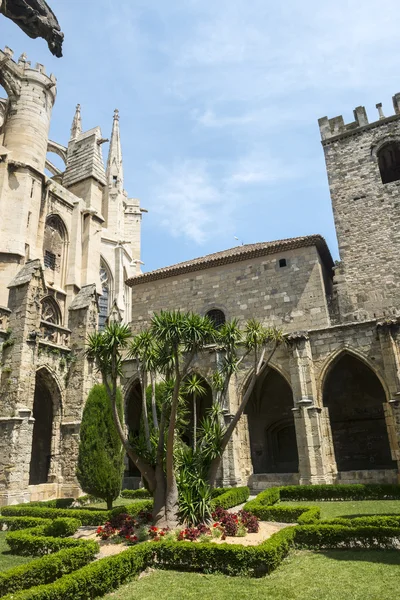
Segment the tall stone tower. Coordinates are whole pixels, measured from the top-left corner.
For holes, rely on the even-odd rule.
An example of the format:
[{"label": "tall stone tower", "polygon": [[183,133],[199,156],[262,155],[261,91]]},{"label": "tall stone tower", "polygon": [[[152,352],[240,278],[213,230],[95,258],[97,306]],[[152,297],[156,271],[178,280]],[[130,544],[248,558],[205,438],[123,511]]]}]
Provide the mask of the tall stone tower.
[{"label": "tall stone tower", "polygon": [[378,120],[369,123],[364,106],[357,107],[354,111],[355,122],[345,124],[342,115],[331,119],[324,117],[318,120],[325,156],[341,261],[335,270],[335,281],[341,321],[363,320],[394,315],[400,313],[400,93],[393,96],[394,115],[387,117],[383,114],[382,105],[377,103]]},{"label": "tall stone tower", "polygon": [[45,216],[43,212],[43,184],[51,114],[56,95],[56,80],[53,75],[47,76],[43,65],[38,64],[33,69],[23,54],[17,63],[12,60],[12,51],[7,48],[0,52],[0,81],[9,96],[5,108],[5,116],[0,139],[7,161],[0,159],[0,231],[5,232],[0,237],[0,304],[7,305],[7,286],[25,260],[42,257],[43,236]]}]

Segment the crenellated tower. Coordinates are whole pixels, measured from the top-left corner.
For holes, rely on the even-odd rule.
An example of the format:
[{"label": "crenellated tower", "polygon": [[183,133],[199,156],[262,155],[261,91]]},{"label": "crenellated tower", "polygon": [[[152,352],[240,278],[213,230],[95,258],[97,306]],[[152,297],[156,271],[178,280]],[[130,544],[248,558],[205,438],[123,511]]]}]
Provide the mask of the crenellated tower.
[{"label": "crenellated tower", "polygon": [[365,108],[361,106],[354,110],[354,121],[345,125],[342,115],[331,119],[324,117],[319,120],[319,124],[325,157],[340,255],[340,261],[335,270],[335,283],[341,321],[363,320],[400,313],[400,283],[399,279],[400,265],[400,93],[393,97],[394,115],[385,116],[381,104],[377,104],[379,119],[369,122]]},{"label": "crenellated tower", "polygon": [[6,305],[8,293],[7,286],[25,260],[41,258],[45,215],[44,207],[47,191],[44,174],[51,114],[56,96],[56,80],[53,75],[47,76],[43,65],[37,64],[34,69],[23,54],[15,63],[11,49],[6,47],[4,51],[0,51],[0,83],[6,91],[8,96],[7,100],[2,102],[3,112],[3,122],[0,129],[0,142],[2,146],[0,161],[0,236],[0,305]]}]

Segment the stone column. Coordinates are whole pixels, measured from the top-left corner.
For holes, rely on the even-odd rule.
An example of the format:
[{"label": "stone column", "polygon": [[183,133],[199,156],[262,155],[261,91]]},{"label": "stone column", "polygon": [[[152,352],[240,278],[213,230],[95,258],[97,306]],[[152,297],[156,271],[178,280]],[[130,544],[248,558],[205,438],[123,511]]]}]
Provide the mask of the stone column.
[{"label": "stone column", "polygon": [[290,334],[289,339],[292,351],[290,362],[291,380],[295,406],[293,410],[296,432],[299,460],[299,466],[300,484],[316,484],[331,483],[336,472],[336,466],[330,446],[331,437],[327,409],[318,407],[316,403],[317,393],[310,342],[306,331]]},{"label": "stone column", "polygon": [[383,405],[387,428],[392,457],[393,460],[397,461],[398,469],[398,480],[400,484],[400,363],[399,340],[399,323],[396,319],[382,321],[377,323],[377,328],[381,349],[385,375],[385,381],[388,387],[390,397],[388,402]]}]

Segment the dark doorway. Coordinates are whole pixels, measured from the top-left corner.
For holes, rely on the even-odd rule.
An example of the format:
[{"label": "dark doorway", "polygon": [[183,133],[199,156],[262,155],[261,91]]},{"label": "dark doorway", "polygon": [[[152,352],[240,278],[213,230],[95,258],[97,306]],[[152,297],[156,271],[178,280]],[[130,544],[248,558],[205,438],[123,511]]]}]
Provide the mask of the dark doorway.
[{"label": "dark doorway", "polygon": [[51,393],[47,385],[45,376],[42,371],[38,371],[36,378],[33,412],[34,423],[30,469],[29,485],[35,485],[47,483],[50,469],[53,428],[53,401]]},{"label": "dark doorway", "polygon": [[338,471],[365,470],[391,468],[395,468],[396,464],[391,457],[389,442],[383,408],[383,404],[386,400],[385,392],[378,378],[368,366],[357,358],[349,354],[343,354],[332,367],[326,379],[323,394],[324,404],[329,410],[330,421],[334,448]]},{"label": "dark doorway", "polygon": [[[139,435],[141,422],[142,406],[142,388],[140,383],[138,380],[133,383],[126,397],[126,424],[128,428],[129,435],[135,436]],[[128,467],[126,475],[132,477],[140,477],[141,475],[139,470],[128,456]]]},{"label": "dark doorway", "polygon": [[293,396],[291,388],[283,376],[271,367],[263,378],[257,384],[250,399],[246,410],[248,422],[253,469],[255,474],[266,473],[294,473],[298,471],[298,454],[293,412]]},{"label": "dark doorway", "polygon": [[[197,431],[201,425],[202,421],[207,414],[207,411],[212,407],[213,401],[212,389],[204,378],[200,376],[199,377],[201,384],[205,391],[204,395],[196,397]],[[187,409],[187,414],[185,415],[185,419],[188,423],[185,431],[181,438],[188,446],[193,447],[194,431],[194,399],[192,394],[188,394],[186,407]]]}]

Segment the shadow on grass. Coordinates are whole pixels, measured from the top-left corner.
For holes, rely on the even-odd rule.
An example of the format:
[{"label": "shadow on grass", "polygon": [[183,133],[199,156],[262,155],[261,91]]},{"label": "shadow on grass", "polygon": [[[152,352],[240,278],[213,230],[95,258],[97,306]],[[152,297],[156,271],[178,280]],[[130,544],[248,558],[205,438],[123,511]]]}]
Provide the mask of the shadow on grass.
[{"label": "shadow on grass", "polygon": [[317,553],[333,560],[346,561],[361,561],[373,563],[378,563],[392,565],[400,565],[400,552],[397,550],[383,550],[375,549],[369,550],[361,549],[343,550],[337,549],[339,550],[322,550]]}]

